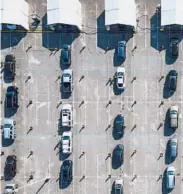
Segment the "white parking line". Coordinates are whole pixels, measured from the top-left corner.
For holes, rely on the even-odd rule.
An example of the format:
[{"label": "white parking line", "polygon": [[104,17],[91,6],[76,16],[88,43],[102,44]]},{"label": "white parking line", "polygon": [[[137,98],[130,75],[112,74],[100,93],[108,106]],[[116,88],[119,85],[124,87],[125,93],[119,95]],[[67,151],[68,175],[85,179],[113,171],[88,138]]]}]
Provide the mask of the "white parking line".
[{"label": "white parking line", "polygon": [[97,109],[96,107],[97,113],[97,129],[98,127],[98,123],[99,117],[98,119],[99,111],[99,94],[98,96],[99,92],[99,89],[98,91],[99,87],[98,80],[97,81]]},{"label": "white parking line", "polygon": [[97,167],[96,165],[97,171],[97,194],[98,194],[98,188],[99,190],[98,185],[98,158],[99,154],[97,154]]},{"label": "white parking line", "polygon": [[86,155],[84,155],[85,161],[85,173],[84,171],[85,179],[85,194],[87,194],[86,185],[87,187],[86,181],[87,177],[86,174],[87,170],[86,172],[86,165],[87,167],[86,162]]},{"label": "white parking line", "polygon": [[[48,116],[47,123],[49,126],[50,122],[50,87],[49,89],[50,85],[50,84],[48,80],[47,79],[47,83],[48,87],[47,85],[48,99],[47,107],[48,109]],[[37,101],[37,100],[36,99],[36,101]]]},{"label": "white parking line", "polygon": [[[38,125],[38,109],[36,104],[35,111],[36,109],[35,118],[36,123],[35,123],[37,127]],[[35,99],[37,103],[38,90],[37,86],[38,88],[37,80],[35,80],[36,91],[35,96],[36,99]]]},{"label": "white parking line", "polygon": [[[145,43],[144,41],[145,45],[144,44],[146,50],[147,44],[146,40],[147,34],[146,36],[147,30],[146,29],[147,25],[146,21],[147,23],[147,17],[145,17],[145,27],[144,34],[145,38],[144,36]],[[146,4],[145,5],[145,15],[147,13]]]}]

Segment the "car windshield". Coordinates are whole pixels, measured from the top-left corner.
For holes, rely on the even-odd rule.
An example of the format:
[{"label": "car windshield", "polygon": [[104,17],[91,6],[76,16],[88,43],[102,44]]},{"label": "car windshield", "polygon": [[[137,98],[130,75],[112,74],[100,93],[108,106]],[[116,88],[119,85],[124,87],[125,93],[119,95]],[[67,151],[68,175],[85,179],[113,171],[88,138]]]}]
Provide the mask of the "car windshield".
[{"label": "car windshield", "polygon": [[11,128],[11,124],[6,124],[5,123],[4,128]]},{"label": "car windshield", "polygon": [[69,136],[65,136],[64,135],[63,140],[69,140]]}]

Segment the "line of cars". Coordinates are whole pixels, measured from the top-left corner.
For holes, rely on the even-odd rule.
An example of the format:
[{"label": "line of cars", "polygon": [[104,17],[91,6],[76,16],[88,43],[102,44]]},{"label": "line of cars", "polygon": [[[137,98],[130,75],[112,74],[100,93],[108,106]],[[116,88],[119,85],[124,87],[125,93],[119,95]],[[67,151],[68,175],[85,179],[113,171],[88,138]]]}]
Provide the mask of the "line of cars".
[{"label": "line of cars", "polygon": [[[62,134],[61,141],[61,151],[64,156],[64,157],[69,155],[72,153],[73,149],[73,135],[71,129],[73,125],[73,109],[72,105],[68,104],[63,104],[60,116],[61,122],[61,126],[64,130]],[[68,95],[72,93],[73,89],[73,71],[69,67],[71,64],[71,46],[66,44],[65,43],[62,47],[61,54],[61,62],[64,67],[63,73],[62,75],[61,86],[62,90],[60,91],[64,94]],[[60,169],[60,188],[64,188],[68,186],[71,183],[72,179],[72,174],[73,164],[72,160],[67,159],[65,160],[64,160]]]},{"label": "line of cars", "polygon": [[[114,120],[113,127],[113,138],[116,140],[118,140],[122,138],[124,134],[125,127],[124,122],[124,117],[122,114],[118,114],[115,118]],[[121,167],[124,161],[124,147],[122,144],[118,144],[114,149],[112,155],[112,167],[113,169],[117,169]],[[124,91],[125,87],[126,87],[125,80],[125,67],[121,66],[117,68],[115,76],[116,82],[115,80],[117,90],[121,91],[120,92]],[[126,41],[119,41],[117,47],[116,53],[116,57],[121,61],[124,61],[126,58]],[[123,188],[124,182],[123,178],[119,177],[114,181],[113,189],[115,194],[122,194],[123,192]]]},{"label": "line of cars", "polygon": [[[4,106],[5,117],[3,121],[3,125],[1,126],[2,132],[2,146],[5,147],[9,146],[13,143],[16,136],[15,131],[16,127],[16,123],[14,119],[10,118],[15,113],[19,106],[18,99],[18,88],[12,85],[7,87]],[[15,57],[13,54],[9,54],[7,55],[6,55],[3,67],[3,74],[5,83],[11,83],[15,80],[16,72],[16,62]],[[6,181],[10,181],[16,176],[17,168],[17,157],[14,155],[8,155],[5,162],[4,173],[4,180]],[[18,187],[14,184],[10,184],[8,183],[5,188],[5,193],[7,193],[11,192],[17,188]]]}]

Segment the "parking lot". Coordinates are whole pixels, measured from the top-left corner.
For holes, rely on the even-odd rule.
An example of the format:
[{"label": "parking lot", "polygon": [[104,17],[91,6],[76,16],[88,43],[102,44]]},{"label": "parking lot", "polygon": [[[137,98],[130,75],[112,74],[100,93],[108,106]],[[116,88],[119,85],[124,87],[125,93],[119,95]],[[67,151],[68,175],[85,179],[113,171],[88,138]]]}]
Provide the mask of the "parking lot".
[{"label": "parking lot", "polygon": [[[182,161],[183,152],[182,147],[183,142],[182,133],[183,80],[182,63],[182,42],[180,42],[180,54],[178,59],[170,64],[166,54],[166,50],[159,51],[160,46],[166,45],[170,38],[177,36],[182,39],[179,34],[165,33],[159,33],[160,15],[156,13],[156,7],[161,1],[140,0],[136,1],[137,7],[137,16],[139,20],[136,34],[132,35],[128,33],[97,33],[97,29],[104,29],[104,0],[90,1],[82,1],[83,28],[86,33],[77,34],[49,33],[2,33],[2,44],[1,56],[3,57],[12,52],[16,58],[16,77],[13,84],[19,88],[19,100],[20,106],[15,114],[10,117],[16,119],[16,138],[14,143],[8,147],[3,146],[4,155],[1,156],[1,175],[3,176],[4,163],[7,155],[15,154],[18,160],[17,166],[18,170],[13,182],[18,184],[20,194],[34,194],[59,193],[68,194],[113,193],[113,184],[116,178],[120,177],[124,178],[124,193],[139,194],[152,194],[167,193],[164,184],[165,180],[159,176],[164,176],[166,168],[171,165],[166,160],[166,150],[168,140],[173,137],[177,137],[179,142],[178,156],[172,164],[176,169],[176,187],[169,193],[178,194],[183,192],[182,179],[183,172]],[[63,104],[69,104],[73,105],[73,126],[71,130],[73,134],[73,153],[67,158],[73,160],[73,180],[67,188],[60,188],[59,183],[60,168],[64,159],[60,152],[60,140],[63,132],[60,128],[60,114]],[[71,44],[72,56],[72,63],[70,67],[74,73],[74,88],[72,95],[66,98],[61,91],[60,80],[64,67],[60,63],[61,46],[66,43]],[[122,94],[118,94],[109,79],[113,79],[117,68],[114,55],[117,42],[123,39],[127,40],[127,57],[123,65],[126,70],[126,88]],[[164,86],[166,74],[172,69],[176,69],[178,73],[178,82],[177,91],[170,97],[166,97]],[[123,138],[116,141],[113,136],[113,124],[115,116],[120,113],[124,115],[126,128]],[[167,112],[170,107],[176,104],[179,108],[179,126],[175,132],[167,127]],[[107,155],[113,151],[117,144],[124,144],[124,164],[116,170],[112,163],[112,158]],[[37,2],[32,0],[29,6],[36,7],[44,24],[46,15],[46,1]],[[3,74],[1,74],[1,97],[3,102],[1,106],[1,118],[10,116],[4,109],[4,100],[7,86],[12,84],[3,83]],[[1,180],[1,193],[7,182]],[[58,47],[59,51],[51,50]],[[26,51],[29,45],[33,47]],[[28,105],[31,99],[33,104]],[[31,174],[34,178],[29,180]],[[159,127],[161,122],[163,126]],[[32,77],[27,80],[28,76]],[[163,156],[159,157],[162,152]]]}]

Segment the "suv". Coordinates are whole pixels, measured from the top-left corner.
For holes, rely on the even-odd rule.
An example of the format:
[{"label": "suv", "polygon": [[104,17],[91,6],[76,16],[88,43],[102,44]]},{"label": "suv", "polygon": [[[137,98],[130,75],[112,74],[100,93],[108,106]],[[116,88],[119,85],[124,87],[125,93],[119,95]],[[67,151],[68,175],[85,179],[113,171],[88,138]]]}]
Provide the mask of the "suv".
[{"label": "suv", "polygon": [[174,167],[173,166],[169,166],[166,171],[166,185],[167,189],[173,189],[175,186],[175,171],[176,171]]},{"label": "suv", "polygon": [[60,174],[61,176],[61,180],[63,184],[67,184],[71,182],[72,178],[72,168],[73,164],[71,160],[65,160],[62,165]]},{"label": "suv", "polygon": [[65,127],[72,127],[72,122],[73,124],[72,117],[72,106],[70,104],[66,104],[64,105],[63,106],[62,111],[61,115],[62,113],[62,126]]},{"label": "suv", "polygon": [[6,95],[5,104],[7,108],[17,109],[19,105],[18,104],[18,88],[15,86],[9,86],[7,89]]},{"label": "suv", "polygon": [[72,92],[73,88],[73,74],[71,69],[67,69],[63,71],[63,92]]},{"label": "suv", "polygon": [[172,57],[174,58],[178,57],[179,53],[179,39],[176,38],[172,38],[170,41],[170,52]]},{"label": "suv", "polygon": [[173,158],[177,157],[178,151],[178,140],[179,139],[174,138],[170,139],[169,145],[170,153],[170,157]]},{"label": "suv", "polygon": [[124,116],[123,116],[120,114],[119,114],[115,117],[114,122],[114,136],[120,138],[123,136],[124,132]]},{"label": "suv", "polygon": [[119,178],[118,177],[115,181],[114,187],[115,193],[116,194],[122,194],[123,192],[123,179]]},{"label": "suv", "polygon": [[119,41],[118,43],[117,54],[118,58],[122,60],[125,60],[126,58],[126,41]]},{"label": "suv", "polygon": [[17,165],[16,167],[16,162],[17,160],[15,155],[9,155],[6,160],[5,165],[4,174],[6,182],[7,180],[11,180],[15,177],[16,173]]},{"label": "suv", "polygon": [[15,56],[11,54],[7,55],[6,54],[4,66],[3,72],[4,70],[4,78],[5,82],[6,80],[10,82],[14,81],[15,75],[15,61],[16,63],[15,58]]},{"label": "suv", "polygon": [[61,58],[63,66],[64,65],[70,65],[71,63],[71,49],[70,45],[64,44],[62,47]]},{"label": "suv", "polygon": [[68,154],[72,153],[72,132],[70,131],[65,131],[64,133],[63,131],[62,140],[62,151],[64,154]]},{"label": "suv", "polygon": [[117,68],[116,77],[116,83],[117,87],[119,90],[123,90],[125,87],[125,68],[123,67],[119,67]]},{"label": "suv", "polygon": [[169,73],[169,89],[174,92],[175,90],[176,92],[177,84],[177,80],[178,74],[176,70],[171,70]]},{"label": "suv", "polygon": [[177,128],[178,126],[178,106],[171,106],[170,111],[170,127],[173,128]]},{"label": "suv", "polygon": [[15,121],[12,119],[5,118],[4,120],[3,129],[3,138],[8,140],[9,139],[14,140],[15,138]]}]

